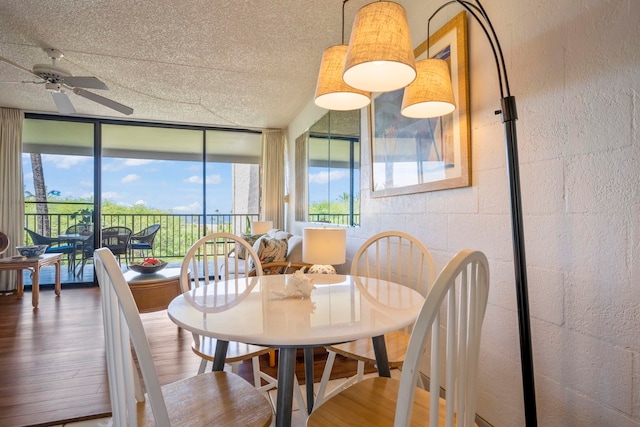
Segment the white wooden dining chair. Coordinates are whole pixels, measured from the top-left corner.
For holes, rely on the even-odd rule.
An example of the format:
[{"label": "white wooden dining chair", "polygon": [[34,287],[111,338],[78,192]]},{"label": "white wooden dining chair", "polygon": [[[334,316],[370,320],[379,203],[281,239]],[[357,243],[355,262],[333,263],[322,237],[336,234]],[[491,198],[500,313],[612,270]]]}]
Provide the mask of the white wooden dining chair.
[{"label": "white wooden dining chair", "polygon": [[[250,271],[253,267],[256,276],[264,276],[259,257],[252,246],[239,236],[227,233],[211,233],[201,238],[191,246],[182,262],[180,280],[183,293],[201,285],[216,285],[226,278],[222,275],[226,271]],[[277,379],[269,375],[261,370],[259,357],[270,352],[271,348],[230,341],[225,362],[230,365],[233,373],[238,373],[240,364],[246,360],[251,360],[253,370],[254,384],[259,391],[266,392],[277,387]],[[201,336],[193,333],[192,351],[202,359],[198,373],[203,373],[206,369],[208,362],[213,363],[217,342],[215,338]],[[234,274],[231,279],[234,284],[234,289],[239,291],[246,290],[253,279],[245,275]],[[300,389],[295,386],[294,393],[299,405],[304,406]],[[234,256],[241,252],[244,253],[244,259]],[[239,263],[247,263],[246,268],[240,268]],[[262,385],[262,379],[267,383]]]},{"label": "white wooden dining chair", "polygon": [[[363,243],[354,255],[350,275],[355,276],[364,276],[398,283],[411,288],[426,296],[434,280],[435,275],[433,258],[427,248],[416,238],[406,233],[398,231],[386,231],[373,236]],[[326,347],[328,355],[315,402],[314,407],[320,406],[324,400],[331,397],[352,384],[362,381],[366,363],[373,365],[376,359],[371,339],[362,339],[355,341]],[[399,368],[403,363],[410,335],[410,328],[385,334],[385,341],[390,368]],[[336,355],[341,356],[358,361],[356,374],[341,382],[327,393],[327,389]]]},{"label": "white wooden dining chair", "polygon": [[[475,422],[477,369],[482,325],[486,308],[489,288],[489,273],[488,262],[482,251],[462,250],[450,261],[439,275],[427,297],[413,328],[400,379],[374,377],[355,384],[326,401],[311,414],[307,421],[307,427],[332,426],[393,426],[397,427],[416,426],[458,426],[471,427]],[[427,373],[429,380],[429,391],[416,386],[421,366],[428,366]],[[426,355],[428,363],[420,363]]]},{"label": "white wooden dining chair", "polygon": [[[107,247],[94,251],[94,266],[101,292],[110,398],[112,410],[112,418],[108,425],[121,426],[168,426],[254,425],[269,426],[272,418],[272,409],[265,397],[240,376],[225,372],[212,372],[181,380],[161,387],[149,345],[137,307],[129,287],[114,256]],[[142,382],[132,356],[132,345],[142,377]]]}]

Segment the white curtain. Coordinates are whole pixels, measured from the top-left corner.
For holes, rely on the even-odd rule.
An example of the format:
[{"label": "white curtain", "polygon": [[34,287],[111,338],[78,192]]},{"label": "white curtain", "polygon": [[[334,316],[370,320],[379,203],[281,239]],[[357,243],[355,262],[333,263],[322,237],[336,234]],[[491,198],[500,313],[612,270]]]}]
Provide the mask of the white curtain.
[{"label": "white curtain", "polygon": [[[23,245],[24,233],[24,195],[22,165],[21,161],[22,151],[22,128],[24,115],[22,111],[13,109],[0,108],[0,231],[6,234],[9,240],[9,248],[0,257],[9,257],[15,255],[15,246]],[[14,291],[17,287],[17,277],[15,271],[0,271],[0,292]]]},{"label": "white curtain", "polygon": [[303,222],[307,221],[308,201],[308,189],[307,185],[308,177],[308,159],[307,157],[309,133],[308,131],[296,138],[295,145],[295,220]]},{"label": "white curtain", "polygon": [[262,167],[263,171],[262,200],[262,206],[261,215],[262,219],[272,221],[275,228],[283,229],[284,225],[284,177],[285,173],[284,164],[285,138],[285,132],[281,130],[263,130],[263,158]]}]

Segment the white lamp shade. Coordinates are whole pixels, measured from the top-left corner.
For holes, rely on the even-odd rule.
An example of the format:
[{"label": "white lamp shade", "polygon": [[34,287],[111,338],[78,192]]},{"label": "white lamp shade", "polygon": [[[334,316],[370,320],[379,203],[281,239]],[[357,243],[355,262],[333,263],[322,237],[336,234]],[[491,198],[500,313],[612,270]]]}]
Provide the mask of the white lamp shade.
[{"label": "white lamp shade", "polygon": [[357,89],[373,92],[385,92],[403,88],[413,81],[416,77],[415,58],[405,9],[397,3],[388,1],[381,1],[367,4],[359,10],[354,21],[345,63],[343,77],[346,84]]},{"label": "white lamp shade", "polygon": [[254,234],[264,234],[266,233],[273,228],[273,221],[253,221],[251,225],[251,233]]},{"label": "white lamp shade", "polygon": [[346,260],[346,229],[340,228],[305,228],[303,231],[303,262],[311,264],[326,265],[333,265],[344,264]]},{"label": "white lamp shade", "polygon": [[401,114],[406,117],[413,118],[427,118],[443,116],[452,113],[455,109],[455,103],[449,69],[446,61],[439,59],[426,59],[417,62],[416,65],[418,74],[416,79],[408,86],[404,90]]},{"label": "white lamp shade", "polygon": [[328,48],[324,51],[320,71],[318,77],[315,95],[315,102],[319,107],[331,110],[345,111],[359,109],[365,107],[370,104],[371,100],[370,93],[353,88],[344,83],[342,76],[348,47],[347,45],[337,45]]}]

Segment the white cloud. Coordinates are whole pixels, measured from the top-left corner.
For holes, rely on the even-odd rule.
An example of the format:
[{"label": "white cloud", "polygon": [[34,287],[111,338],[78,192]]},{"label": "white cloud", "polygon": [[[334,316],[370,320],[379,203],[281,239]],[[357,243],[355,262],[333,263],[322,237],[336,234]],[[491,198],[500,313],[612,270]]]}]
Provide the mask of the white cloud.
[{"label": "white cloud", "polygon": [[217,174],[213,174],[215,175],[210,175],[206,177],[206,183],[209,184],[219,184],[222,182],[222,178],[221,175]]},{"label": "white cloud", "polygon": [[93,181],[89,181],[81,180],[80,183],[81,186],[93,188]]},{"label": "white cloud", "polygon": [[[206,183],[209,184],[220,184],[222,181],[222,176],[218,174],[214,174],[206,177]],[[186,179],[182,182],[201,184],[203,183],[203,181],[201,177],[196,175],[194,175]]]},{"label": "white cloud", "polygon": [[135,167],[145,165],[154,162],[154,160],[148,159],[131,159],[111,158],[107,158],[103,163],[102,170],[106,172],[110,172],[119,171],[124,169],[128,167]]},{"label": "white cloud", "polygon": [[118,193],[116,192],[103,192],[102,195],[103,200],[109,200],[116,199],[120,197]]},{"label": "white cloud", "polygon": [[144,205],[146,204],[144,200],[139,200],[135,202],[134,205]]},{"label": "white cloud", "polygon": [[92,158],[83,156],[56,155],[44,154],[42,156],[42,162],[53,163],[56,168],[61,169],[69,169],[77,167],[78,165],[92,160]]},{"label": "white cloud", "polygon": [[325,172],[327,171],[322,171],[318,173],[309,175],[309,182],[317,184],[325,184],[330,181],[336,181],[344,178],[349,176],[349,173],[346,171],[337,170],[333,170],[329,173]]},{"label": "white cloud", "polygon": [[135,174],[129,174],[122,178],[120,182],[124,184],[134,182],[140,179],[140,176]]},{"label": "white cloud", "polygon": [[80,197],[84,199],[88,199],[93,197],[93,192],[91,192],[81,193]]},{"label": "white cloud", "polygon": [[119,164],[115,163],[107,163],[103,162],[102,169],[103,172],[111,172],[120,170],[122,168]]},{"label": "white cloud", "polygon": [[201,203],[197,202],[192,203],[192,204],[184,206],[177,206],[173,207],[173,210],[179,212],[191,213],[195,213],[201,210]]}]

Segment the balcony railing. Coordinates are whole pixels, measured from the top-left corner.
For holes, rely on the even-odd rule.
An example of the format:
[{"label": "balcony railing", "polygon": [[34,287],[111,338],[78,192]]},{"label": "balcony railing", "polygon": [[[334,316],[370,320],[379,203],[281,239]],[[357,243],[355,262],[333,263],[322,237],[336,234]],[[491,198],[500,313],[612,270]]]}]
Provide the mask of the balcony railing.
[{"label": "balcony railing", "polygon": [[310,222],[327,223],[339,225],[352,226],[358,226],[360,223],[360,214],[332,214],[324,213],[312,214],[308,214],[308,219]]},{"label": "balcony railing", "polygon": [[[156,235],[154,242],[154,255],[159,258],[173,259],[182,258],[194,242],[204,235],[214,232],[225,232],[239,235],[246,232],[251,221],[258,219],[258,214],[215,214],[206,216],[193,214],[102,214],[100,222],[101,228],[115,226],[124,226],[129,228],[135,233],[153,224],[160,224],[160,229]],[[48,237],[54,237],[65,233],[68,228],[79,224],[81,220],[77,217],[72,218],[72,214],[48,214],[44,219],[42,214],[28,213],[25,217],[25,227],[31,230],[40,232],[42,226],[37,226],[43,219],[48,220],[49,230]],[[29,236],[25,233],[25,242],[30,242]]]},{"label": "balcony railing", "polygon": [[[140,214],[120,213],[111,213],[100,216],[100,228],[115,226],[126,226],[134,233],[154,224],[161,224],[153,243],[153,256],[178,265],[194,242],[204,235],[214,232],[225,232],[240,235],[248,231],[251,222],[259,218],[259,214],[214,214],[210,215],[149,213]],[[91,212],[89,208],[84,216],[74,213],[53,213],[47,214],[25,213],[25,227],[48,237],[56,237],[67,232],[70,227],[91,222]],[[63,270],[62,283],[87,283],[93,281],[93,270],[91,265],[86,269]],[[350,225],[349,214],[311,214],[308,221],[343,225]],[[134,258],[128,261],[138,261],[143,257],[151,255],[147,252],[135,251]],[[53,273],[40,278],[43,285],[53,283]],[[31,244],[31,238],[25,230],[24,244]],[[25,284],[30,285],[29,274],[24,275]],[[359,223],[359,215],[353,217],[354,222]],[[63,256],[63,264],[68,259]],[[90,224],[91,231],[94,226]]]}]

